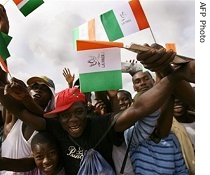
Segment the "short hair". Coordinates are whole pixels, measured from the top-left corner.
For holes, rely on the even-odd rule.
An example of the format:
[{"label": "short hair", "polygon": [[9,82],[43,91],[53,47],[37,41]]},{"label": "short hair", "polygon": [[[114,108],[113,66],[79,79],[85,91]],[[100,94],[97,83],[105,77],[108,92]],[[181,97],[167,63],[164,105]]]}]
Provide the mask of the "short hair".
[{"label": "short hair", "polygon": [[49,133],[46,131],[42,131],[38,132],[33,138],[32,137],[31,144],[32,151],[33,149],[35,146],[35,145],[40,144],[44,144],[46,143],[52,145],[56,147],[59,147],[56,145],[58,145],[56,140],[55,137],[54,137]]},{"label": "short hair", "polygon": [[118,90],[118,92],[121,92],[125,94],[131,99],[132,99],[132,96],[130,92],[126,90]]},{"label": "short hair", "polygon": [[141,72],[143,72],[143,70],[138,70],[134,72],[129,72],[129,74],[133,77],[136,73]]},{"label": "short hair", "polygon": [[132,75],[132,77],[137,73],[139,72],[146,73],[152,78],[153,78],[150,72],[146,70],[146,71],[139,70],[139,71],[134,72]]}]

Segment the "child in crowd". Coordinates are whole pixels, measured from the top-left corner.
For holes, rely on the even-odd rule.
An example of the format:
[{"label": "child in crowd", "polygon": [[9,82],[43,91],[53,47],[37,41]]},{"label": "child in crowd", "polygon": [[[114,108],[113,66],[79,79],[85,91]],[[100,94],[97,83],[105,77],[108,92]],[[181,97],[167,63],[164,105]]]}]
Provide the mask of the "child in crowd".
[{"label": "child in crowd", "polygon": [[40,170],[41,174],[42,175],[65,175],[65,173],[64,169],[62,165],[62,162],[60,158],[60,153],[58,145],[54,137],[47,132],[38,132],[33,138],[31,142],[32,155],[33,155],[35,163],[38,169]]}]

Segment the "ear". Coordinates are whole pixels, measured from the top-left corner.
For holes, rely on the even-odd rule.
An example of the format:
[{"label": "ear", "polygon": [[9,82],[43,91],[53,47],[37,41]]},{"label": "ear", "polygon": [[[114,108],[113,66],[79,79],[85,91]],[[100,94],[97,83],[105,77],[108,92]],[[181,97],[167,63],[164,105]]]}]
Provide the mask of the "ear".
[{"label": "ear", "polygon": [[133,85],[134,92],[135,91],[137,91],[135,87],[135,85]]}]

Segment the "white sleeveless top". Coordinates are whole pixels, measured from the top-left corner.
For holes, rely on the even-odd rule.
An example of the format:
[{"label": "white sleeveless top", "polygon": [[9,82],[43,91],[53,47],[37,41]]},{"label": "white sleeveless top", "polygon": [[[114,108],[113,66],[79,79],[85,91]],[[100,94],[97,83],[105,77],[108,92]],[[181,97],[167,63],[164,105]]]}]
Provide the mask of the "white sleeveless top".
[{"label": "white sleeveless top", "polygon": [[[19,119],[18,119],[5,139],[2,143],[2,157],[13,158],[15,159],[27,157],[31,157],[31,141],[33,137],[37,132],[38,131],[34,131],[29,140],[25,140],[25,139],[22,132],[22,128],[23,122]],[[27,175],[31,174],[35,175],[36,173],[29,171],[31,172],[24,172],[20,173],[9,171],[0,171],[0,175]]]}]

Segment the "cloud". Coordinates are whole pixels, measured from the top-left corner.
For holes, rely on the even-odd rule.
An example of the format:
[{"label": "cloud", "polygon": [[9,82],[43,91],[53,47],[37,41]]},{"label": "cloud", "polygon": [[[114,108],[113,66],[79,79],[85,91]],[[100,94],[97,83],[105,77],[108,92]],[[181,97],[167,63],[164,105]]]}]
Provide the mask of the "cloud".
[{"label": "cloud", "polygon": [[[117,0],[119,1],[108,0],[101,2],[101,0],[90,1],[52,0],[45,0],[45,3],[36,10],[26,17],[21,14],[13,2],[9,2],[5,5],[10,22],[10,30],[9,34],[14,38],[9,46],[11,56],[9,59],[9,67],[13,75],[22,77],[24,79],[33,75],[47,75],[55,81],[57,91],[67,87],[65,80],[62,74],[62,69],[66,67],[70,68],[72,73],[75,73],[78,78],[78,70],[74,56],[75,52],[72,46],[72,30],[76,27],[84,23],[90,19],[107,11],[115,7],[121,3],[127,2],[127,0]],[[154,35],[157,42],[163,45],[167,42],[175,42],[177,47],[178,53],[186,56],[190,56],[194,58],[195,42],[194,35],[195,31],[194,27],[195,23],[195,6],[194,1],[168,0],[142,0],[141,3],[152,29]],[[149,44],[154,43],[150,30],[147,29],[118,40],[130,45],[133,42],[141,44],[147,43]],[[126,51],[122,51],[122,61],[131,59],[135,59],[136,54]],[[129,78],[124,76],[124,88],[133,91]]]}]

